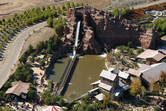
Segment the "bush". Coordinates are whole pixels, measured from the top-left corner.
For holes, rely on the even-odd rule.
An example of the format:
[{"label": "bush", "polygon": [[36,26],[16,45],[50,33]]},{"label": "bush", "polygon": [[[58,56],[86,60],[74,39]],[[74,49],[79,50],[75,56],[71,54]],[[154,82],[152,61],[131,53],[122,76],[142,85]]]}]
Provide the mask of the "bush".
[{"label": "bush", "polygon": [[146,105],[142,105],[142,108],[146,108]]},{"label": "bush", "polygon": [[160,107],[159,106],[155,106],[157,107],[154,107],[154,111],[161,111]]},{"label": "bush", "polygon": [[152,100],[148,97],[144,97],[143,99],[147,102],[150,102]]},{"label": "bush", "polygon": [[138,55],[139,54],[145,51],[144,50],[142,47],[141,49],[137,49],[136,51]]}]

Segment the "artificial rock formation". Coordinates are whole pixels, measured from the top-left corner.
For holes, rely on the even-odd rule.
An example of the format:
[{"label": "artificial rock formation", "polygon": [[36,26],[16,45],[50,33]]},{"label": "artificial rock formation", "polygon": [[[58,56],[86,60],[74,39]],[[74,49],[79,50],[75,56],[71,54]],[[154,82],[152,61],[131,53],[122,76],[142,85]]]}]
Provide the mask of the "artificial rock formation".
[{"label": "artificial rock formation", "polygon": [[67,24],[64,29],[64,36],[63,41],[72,44],[74,43],[75,33],[77,25],[77,21],[81,20],[82,21],[79,39],[80,40],[80,44],[79,48],[81,49],[83,53],[96,54],[100,53],[104,48],[111,48],[118,45],[125,45],[129,43],[127,42],[131,42],[135,45],[140,46],[144,48],[156,48],[160,41],[157,31],[153,28],[147,31],[141,29],[136,25],[132,25],[127,23],[129,22],[125,19],[122,19],[111,15],[106,12],[98,10],[89,6],[82,6],[84,7],[73,8],[69,9],[68,16],[68,20]]}]

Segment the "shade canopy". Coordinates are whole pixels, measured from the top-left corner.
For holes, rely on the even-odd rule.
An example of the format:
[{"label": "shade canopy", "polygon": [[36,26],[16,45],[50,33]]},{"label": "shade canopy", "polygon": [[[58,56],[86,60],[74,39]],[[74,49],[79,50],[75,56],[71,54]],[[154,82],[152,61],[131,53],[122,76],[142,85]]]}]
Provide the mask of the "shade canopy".
[{"label": "shade canopy", "polygon": [[43,107],[42,111],[63,111],[63,109],[61,107],[57,106],[48,106],[44,108]]}]

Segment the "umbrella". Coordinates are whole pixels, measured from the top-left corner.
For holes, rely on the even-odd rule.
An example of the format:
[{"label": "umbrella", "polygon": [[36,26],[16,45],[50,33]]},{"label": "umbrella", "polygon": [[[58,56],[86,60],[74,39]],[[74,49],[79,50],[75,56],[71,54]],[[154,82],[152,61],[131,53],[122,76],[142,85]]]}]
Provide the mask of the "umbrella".
[{"label": "umbrella", "polygon": [[43,107],[42,111],[63,111],[63,109],[61,107],[57,106],[48,106],[44,108]]}]

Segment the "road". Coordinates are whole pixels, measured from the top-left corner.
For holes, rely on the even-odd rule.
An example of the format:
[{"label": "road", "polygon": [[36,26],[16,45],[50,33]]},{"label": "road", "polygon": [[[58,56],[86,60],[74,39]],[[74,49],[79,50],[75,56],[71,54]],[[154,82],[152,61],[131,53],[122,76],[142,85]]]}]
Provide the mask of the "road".
[{"label": "road", "polygon": [[[161,0],[157,1],[149,3],[142,4],[131,6],[132,7],[135,9],[143,8],[154,5],[159,4],[166,2],[166,0]],[[110,5],[106,5],[108,6],[104,6],[106,7],[102,9],[105,11],[109,10]],[[110,9],[110,11],[111,11],[111,10]]]},{"label": "road", "polygon": [[33,33],[34,29],[35,31],[39,30],[39,29],[44,27],[47,26],[47,22],[44,22],[34,25],[31,27],[20,33],[17,37],[12,44],[12,45],[10,49],[9,54],[6,59],[1,68],[0,69],[0,88],[1,88],[8,78],[9,78],[11,70],[14,66],[14,65],[16,62],[18,58],[23,46],[25,41],[29,36],[29,35]]},{"label": "road", "polygon": [[161,0],[147,4],[145,4],[134,6],[134,9],[144,8],[150,6],[163,3],[166,2],[166,0]]}]

